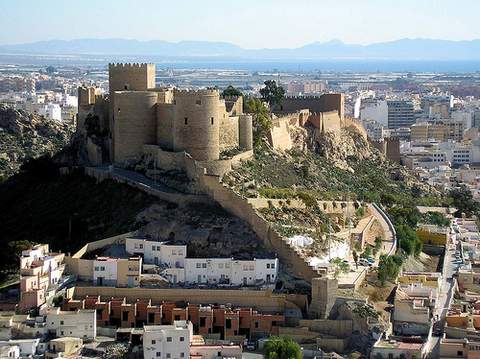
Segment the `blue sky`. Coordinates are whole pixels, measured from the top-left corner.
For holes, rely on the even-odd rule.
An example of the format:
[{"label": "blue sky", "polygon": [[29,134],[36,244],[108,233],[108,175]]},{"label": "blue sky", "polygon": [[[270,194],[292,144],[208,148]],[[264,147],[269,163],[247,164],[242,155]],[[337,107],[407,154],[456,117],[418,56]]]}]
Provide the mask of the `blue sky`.
[{"label": "blue sky", "polygon": [[477,24],[480,8],[479,0],[275,0],[179,0],[173,1],[149,0],[0,0],[0,44],[6,44],[56,39],[97,38],[128,38],[142,40],[165,40],[170,41],[193,40],[226,41],[248,48],[277,47],[297,47],[311,42],[338,39],[348,43],[364,44],[406,38],[432,38],[456,40],[467,40],[480,38],[480,28]]}]

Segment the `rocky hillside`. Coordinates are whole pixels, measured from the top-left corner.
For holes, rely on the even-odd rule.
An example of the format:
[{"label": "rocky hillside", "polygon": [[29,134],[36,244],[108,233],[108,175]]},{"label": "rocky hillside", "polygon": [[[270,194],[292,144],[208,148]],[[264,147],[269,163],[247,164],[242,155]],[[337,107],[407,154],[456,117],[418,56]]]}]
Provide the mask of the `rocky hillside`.
[{"label": "rocky hillside", "polygon": [[311,140],[312,133],[295,139],[295,147],[284,152],[274,150],[265,144],[256,150],[254,159],[245,162],[238,168],[226,175],[222,181],[234,190],[249,197],[284,198],[292,198],[305,193],[318,199],[331,200],[357,200],[371,202],[382,202],[388,199],[398,204],[411,202],[428,204],[440,202],[439,193],[420,182],[405,168],[389,161],[366,141],[354,128],[347,128],[338,133],[328,133]]},{"label": "rocky hillside", "polygon": [[4,105],[0,105],[0,182],[17,172],[22,164],[27,160],[31,158],[36,158],[46,154],[52,154],[57,152],[65,146],[69,141],[73,132],[73,126],[51,120],[35,114],[29,114],[24,111],[12,109]]}]

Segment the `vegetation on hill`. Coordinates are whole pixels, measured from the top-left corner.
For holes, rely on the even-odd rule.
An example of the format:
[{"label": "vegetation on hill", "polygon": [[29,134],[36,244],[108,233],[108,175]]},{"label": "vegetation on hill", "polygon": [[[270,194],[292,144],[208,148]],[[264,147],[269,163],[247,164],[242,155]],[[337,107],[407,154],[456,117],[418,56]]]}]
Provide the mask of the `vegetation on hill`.
[{"label": "vegetation on hill", "polygon": [[73,133],[73,126],[65,123],[60,123],[35,114],[29,114],[23,111],[10,108],[5,105],[0,105],[0,183],[17,172],[22,164],[30,158],[37,158],[45,154],[52,154],[57,152],[63,148],[70,140]]},{"label": "vegetation on hill", "polygon": [[282,337],[272,336],[265,342],[264,351],[264,355],[266,359],[302,359],[302,352],[299,344],[295,342],[290,338]]},{"label": "vegetation on hill", "polygon": [[401,166],[390,162],[382,158],[377,154],[373,154],[368,158],[360,160],[353,156],[346,158],[348,168],[339,168],[334,161],[310,150],[302,150],[295,148],[281,153],[273,150],[264,144],[261,150],[256,151],[254,159],[244,162],[240,167],[229,173],[224,177],[223,181],[237,191],[249,197],[262,196],[266,197],[287,199],[296,197],[298,192],[308,193],[315,198],[323,200],[356,200],[381,203],[390,202],[401,205],[428,204],[441,204],[445,201],[436,193],[424,189],[420,183]]}]

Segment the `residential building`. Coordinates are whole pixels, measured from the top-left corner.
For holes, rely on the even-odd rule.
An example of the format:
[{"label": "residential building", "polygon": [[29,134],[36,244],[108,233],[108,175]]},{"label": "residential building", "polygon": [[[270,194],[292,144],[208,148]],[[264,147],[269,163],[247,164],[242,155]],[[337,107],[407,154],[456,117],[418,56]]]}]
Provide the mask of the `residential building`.
[{"label": "residential building", "polygon": [[[12,355],[12,359],[16,357],[14,355],[18,355],[17,357],[32,357],[36,355],[38,347],[39,347],[40,339],[37,338],[33,339],[11,339],[7,341],[0,341],[0,353],[7,353],[8,355]],[[10,347],[10,349],[7,348]]]},{"label": "residential building", "polygon": [[142,273],[142,257],[121,258],[97,257],[93,262],[93,283],[98,286],[134,287],[139,285]]},{"label": "residential building", "polygon": [[480,356],[480,340],[471,340],[467,338],[460,339],[450,338],[442,338],[440,341],[440,359],[451,359],[455,358],[470,359],[478,359]]},{"label": "residential building", "polygon": [[70,299],[62,308],[67,311],[76,311],[80,309],[96,309],[97,322],[99,326],[115,326],[124,328],[139,327],[146,325],[171,325],[178,320],[188,320],[192,323],[195,333],[202,335],[218,335],[220,339],[247,338],[245,339],[257,338],[279,334],[279,328],[285,326],[285,316],[281,314],[265,314],[246,307],[239,308],[216,305],[201,305],[192,303],[183,306],[170,302],[165,302],[156,305],[150,300],[138,300],[129,303],[125,298],[113,298],[103,302],[99,296],[88,296],[83,299]]},{"label": "residential building", "polygon": [[204,345],[206,344],[194,345],[192,344],[190,347],[190,359],[214,359],[223,358],[242,359],[242,347],[239,345]]},{"label": "residential building", "polygon": [[[132,255],[143,256],[145,263],[158,265],[163,268],[162,274],[172,283],[205,284],[246,285],[246,286],[259,285],[266,285],[273,286],[277,279],[278,269],[278,258],[267,259],[237,260],[230,258],[187,258],[187,245],[173,245],[163,242],[134,237],[125,239],[125,248],[126,252]],[[107,266],[104,266],[107,273]],[[115,270],[111,269],[110,272]]]},{"label": "residential building", "polygon": [[145,263],[150,264],[164,264],[173,268],[185,268],[185,260],[187,253],[187,245],[172,245],[164,242],[146,239],[139,237],[128,237],[125,241],[125,249],[128,254],[142,256]]},{"label": "residential building", "polygon": [[425,350],[425,344],[421,342],[410,341],[408,342],[400,340],[391,339],[387,340],[379,339],[374,345],[370,353],[370,358],[373,359],[383,358],[387,359],[407,359],[422,358],[424,354]]},{"label": "residential building", "polygon": [[274,284],[277,278],[278,266],[278,259],[266,259],[240,260],[235,260],[231,258],[185,258],[185,282],[198,284],[202,283],[221,284],[244,285],[249,285]]},{"label": "residential building", "polygon": [[144,327],[143,344],[144,359],[186,359],[190,358],[190,341],[193,335],[193,327],[190,322],[184,320],[180,321],[176,321],[171,325],[148,325]]},{"label": "residential building", "polygon": [[[430,329],[432,311],[435,302],[430,290],[425,291],[426,288],[422,287],[422,292],[413,287],[409,286],[404,289],[399,287],[396,292],[394,303],[393,326],[395,334],[402,335],[427,335]],[[408,291],[412,294],[410,295],[407,291]]]},{"label": "residential building", "polygon": [[18,359],[20,356],[20,349],[18,345],[11,345],[7,343],[3,342],[5,344],[0,343],[0,358]]},{"label": "residential building", "polygon": [[96,313],[94,309],[80,309],[72,311],[61,311],[60,308],[54,308],[47,312],[45,321],[48,331],[58,337],[74,337],[81,338],[85,340],[93,340],[96,336],[96,328],[97,326]]},{"label": "residential building", "polygon": [[367,121],[372,120],[384,127],[388,127],[388,105],[386,100],[380,99],[372,99],[369,98],[361,100],[360,111],[360,118],[363,122]]},{"label": "residential building", "polygon": [[82,348],[83,344],[82,339],[75,337],[63,337],[50,340],[48,344],[48,347],[45,353],[45,359],[72,357],[73,358],[78,356]]},{"label": "residential building", "polygon": [[20,299],[19,306],[21,311],[25,311],[34,308],[38,308],[54,295],[56,289],[60,283],[65,267],[63,264],[64,254],[60,253],[50,253],[48,244],[40,244],[23,251],[20,260]]}]

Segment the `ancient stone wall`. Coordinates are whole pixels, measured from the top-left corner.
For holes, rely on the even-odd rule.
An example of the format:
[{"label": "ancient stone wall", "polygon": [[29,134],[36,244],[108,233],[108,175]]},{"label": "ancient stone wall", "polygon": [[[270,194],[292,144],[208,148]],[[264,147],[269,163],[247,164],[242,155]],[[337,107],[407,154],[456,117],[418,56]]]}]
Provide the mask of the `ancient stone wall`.
[{"label": "ancient stone wall", "polygon": [[246,150],[253,150],[253,119],[251,115],[240,115],[238,123],[239,125],[239,139],[238,144],[241,149]]},{"label": "ancient stone wall", "polygon": [[126,90],[139,91],[144,91],[155,88],[155,64],[139,63],[135,63],[131,64],[127,63],[112,64],[109,64],[109,81],[110,95],[115,91],[122,91]]},{"label": "ancient stone wall", "polygon": [[324,94],[320,96],[311,96],[289,97],[284,98],[280,103],[272,108],[273,112],[288,113],[293,113],[307,108],[311,113],[317,113],[333,111],[337,111],[339,117],[342,121],[344,117],[344,94]]},{"label": "ancient stone wall", "polygon": [[239,117],[237,116],[232,117],[226,116],[225,117],[221,116],[220,120],[220,124],[219,135],[220,136],[219,141],[220,151],[222,151],[238,147],[239,141]]},{"label": "ancient stone wall", "polygon": [[148,91],[122,91],[114,93],[115,102],[114,131],[114,162],[123,162],[130,159],[139,158],[142,154],[143,144],[156,144],[156,113],[157,93]]},{"label": "ancient stone wall", "polygon": [[205,175],[201,179],[203,185],[207,190],[210,196],[229,212],[246,221],[254,231],[263,241],[266,247],[275,250],[282,264],[287,267],[289,272],[309,282],[315,277],[319,276],[315,268],[311,267],[303,258],[296,248],[289,245],[272,227],[272,225],[259,216],[251,205],[243,198],[224,186],[219,180],[219,176],[212,176]]},{"label": "ancient stone wall", "polygon": [[275,149],[282,150],[282,151],[290,149],[293,147],[292,140],[290,134],[290,116],[286,116],[276,119],[272,120],[272,127],[268,133],[268,140],[271,146]]},{"label": "ancient stone wall", "polygon": [[[224,109],[224,104],[219,98],[219,94],[217,90],[204,90],[200,91],[175,91],[174,95],[173,110],[173,151],[177,152],[182,151],[186,151],[194,158],[198,160],[214,160],[219,158],[220,145],[219,140],[219,130],[221,121],[226,112]],[[165,106],[162,103],[158,106]],[[223,111],[220,110],[223,104]]]}]

